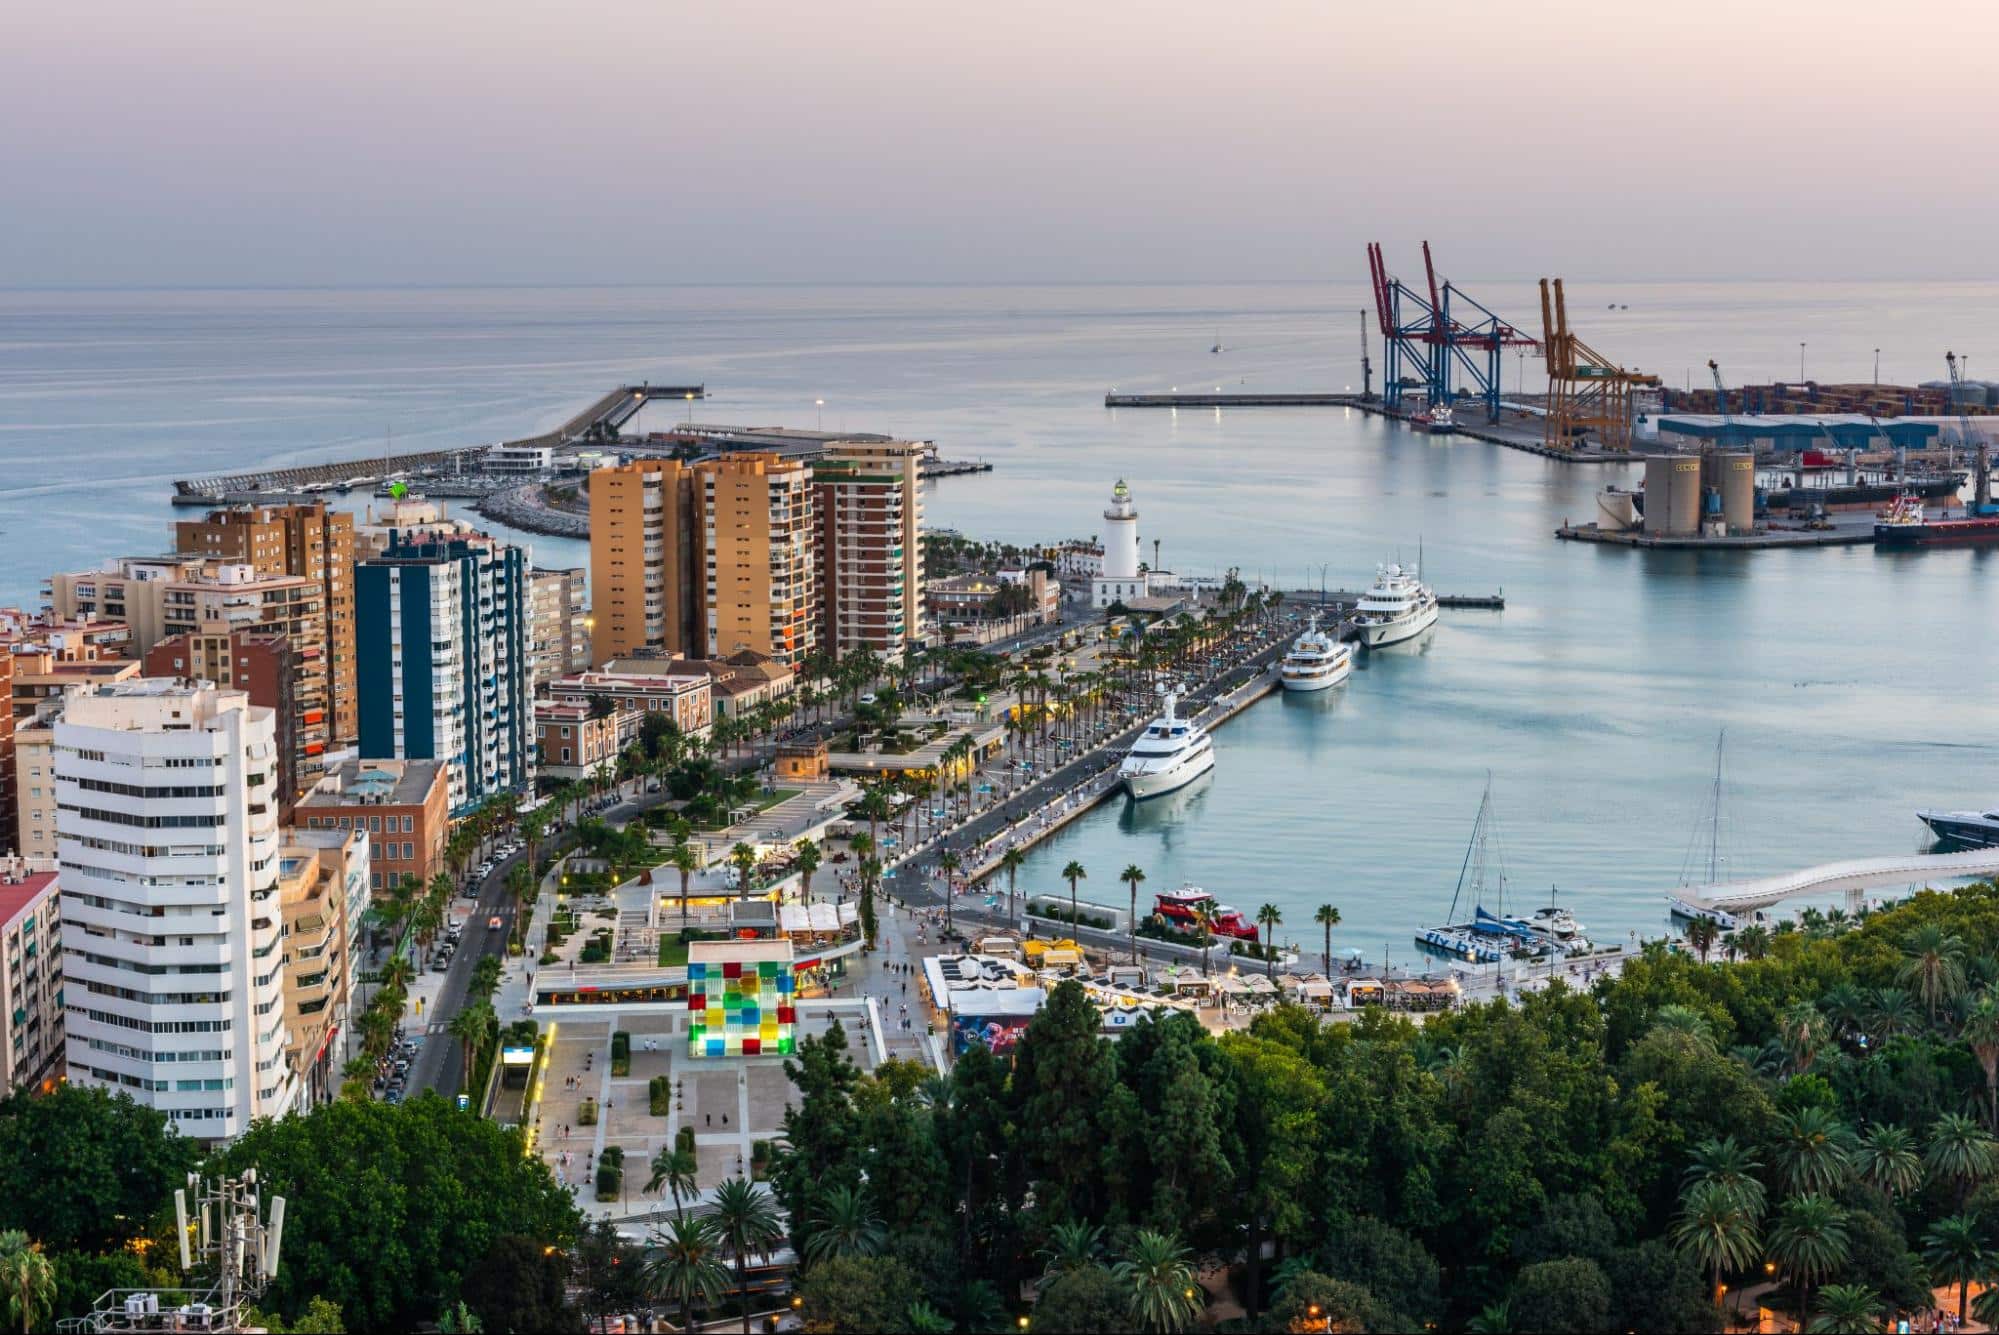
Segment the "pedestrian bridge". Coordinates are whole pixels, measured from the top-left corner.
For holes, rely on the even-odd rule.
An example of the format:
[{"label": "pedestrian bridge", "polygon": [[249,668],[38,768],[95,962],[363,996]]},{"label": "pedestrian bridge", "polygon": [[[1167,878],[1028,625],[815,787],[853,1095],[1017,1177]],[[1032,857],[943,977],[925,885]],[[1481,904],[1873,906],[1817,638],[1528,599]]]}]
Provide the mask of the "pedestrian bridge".
[{"label": "pedestrian bridge", "polygon": [[1787,899],[1844,892],[1854,896],[1868,888],[1915,884],[1999,874],[1999,848],[1981,848],[1958,852],[1934,854],[1908,854],[1837,861],[1777,875],[1689,888],[1682,896],[1690,902],[1733,913],[1768,907]]}]

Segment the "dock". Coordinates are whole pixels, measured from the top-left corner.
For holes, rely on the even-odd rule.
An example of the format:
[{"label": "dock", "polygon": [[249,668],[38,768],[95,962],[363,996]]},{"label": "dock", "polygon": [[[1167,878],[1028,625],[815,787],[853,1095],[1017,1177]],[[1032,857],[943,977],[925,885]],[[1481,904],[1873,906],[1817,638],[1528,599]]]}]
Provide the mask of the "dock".
[{"label": "dock", "polygon": [[919,462],[920,477],[924,480],[941,477],[993,472],[993,465],[983,460],[972,461],[939,459],[932,457],[927,457]]},{"label": "dock", "polygon": [[[371,481],[390,474],[454,473],[475,467],[492,446],[482,445],[269,469],[196,479],[175,480],[175,504],[208,505],[241,499],[277,499],[269,494],[311,487],[320,488],[365,478]],[[585,441],[610,438],[648,403],[658,400],[686,401],[706,397],[703,385],[655,385],[647,384],[615,388],[553,431],[502,443],[509,448],[559,448]]]},{"label": "dock", "polygon": [[1105,394],[1104,407],[1109,408],[1287,407],[1369,407],[1367,401],[1361,395],[1305,392],[1297,393],[1183,393],[1179,392],[1123,394],[1113,391]]},{"label": "dock", "polygon": [[1638,529],[1616,530],[1598,528],[1597,524],[1565,525],[1554,531],[1557,539],[1645,549],[1717,551],[1868,545],[1875,543],[1872,517],[1868,515],[1866,525],[1836,525],[1829,530],[1771,529],[1751,533],[1721,536],[1658,534]]},{"label": "dock", "polygon": [[[1335,609],[1350,608],[1364,595],[1360,592],[1349,590],[1321,590],[1282,590],[1285,606],[1304,608],[1327,606]],[[1505,609],[1506,601],[1502,591],[1489,595],[1437,594],[1439,608],[1500,611]]]}]

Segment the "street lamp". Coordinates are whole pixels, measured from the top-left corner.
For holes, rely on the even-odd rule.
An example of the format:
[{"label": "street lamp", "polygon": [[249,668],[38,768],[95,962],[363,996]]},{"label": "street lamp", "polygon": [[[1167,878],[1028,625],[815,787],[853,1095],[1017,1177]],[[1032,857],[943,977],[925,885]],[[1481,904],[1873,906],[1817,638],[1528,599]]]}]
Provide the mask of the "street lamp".
[{"label": "street lamp", "polygon": [[815,400],[815,405],[817,416],[817,429],[823,433],[823,409],[825,402],[823,398],[819,398]]},{"label": "street lamp", "polygon": [[1807,345],[1805,341],[1799,341],[1800,355],[1800,374],[1799,379],[1801,384],[1805,382],[1806,378],[1805,369],[1805,352]]}]

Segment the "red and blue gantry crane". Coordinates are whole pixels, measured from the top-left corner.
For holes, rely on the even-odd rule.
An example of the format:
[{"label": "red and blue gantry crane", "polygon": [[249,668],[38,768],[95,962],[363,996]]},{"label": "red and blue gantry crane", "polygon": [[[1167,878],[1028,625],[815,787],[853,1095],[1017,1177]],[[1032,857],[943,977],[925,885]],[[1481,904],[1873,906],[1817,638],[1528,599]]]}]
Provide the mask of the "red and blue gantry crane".
[{"label": "red and blue gantry crane", "polygon": [[1420,392],[1431,406],[1452,404],[1460,393],[1483,403],[1487,422],[1499,418],[1503,349],[1541,347],[1540,343],[1448,281],[1439,282],[1427,240],[1422,244],[1426,285],[1420,290],[1389,274],[1379,242],[1367,246],[1378,323],[1384,344],[1384,402],[1390,409],[1401,409],[1407,396]]}]

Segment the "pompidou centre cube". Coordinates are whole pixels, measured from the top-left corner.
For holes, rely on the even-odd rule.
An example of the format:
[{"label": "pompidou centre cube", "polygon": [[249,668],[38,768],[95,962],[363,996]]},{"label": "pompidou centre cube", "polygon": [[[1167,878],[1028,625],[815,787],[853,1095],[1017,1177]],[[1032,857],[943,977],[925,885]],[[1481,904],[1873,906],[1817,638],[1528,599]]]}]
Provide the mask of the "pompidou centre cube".
[{"label": "pompidou centre cube", "polygon": [[794,969],[791,943],[780,940],[697,942],[690,945],[688,969],[689,1050],[692,1057],[787,1055],[793,1052],[796,1018]]}]

